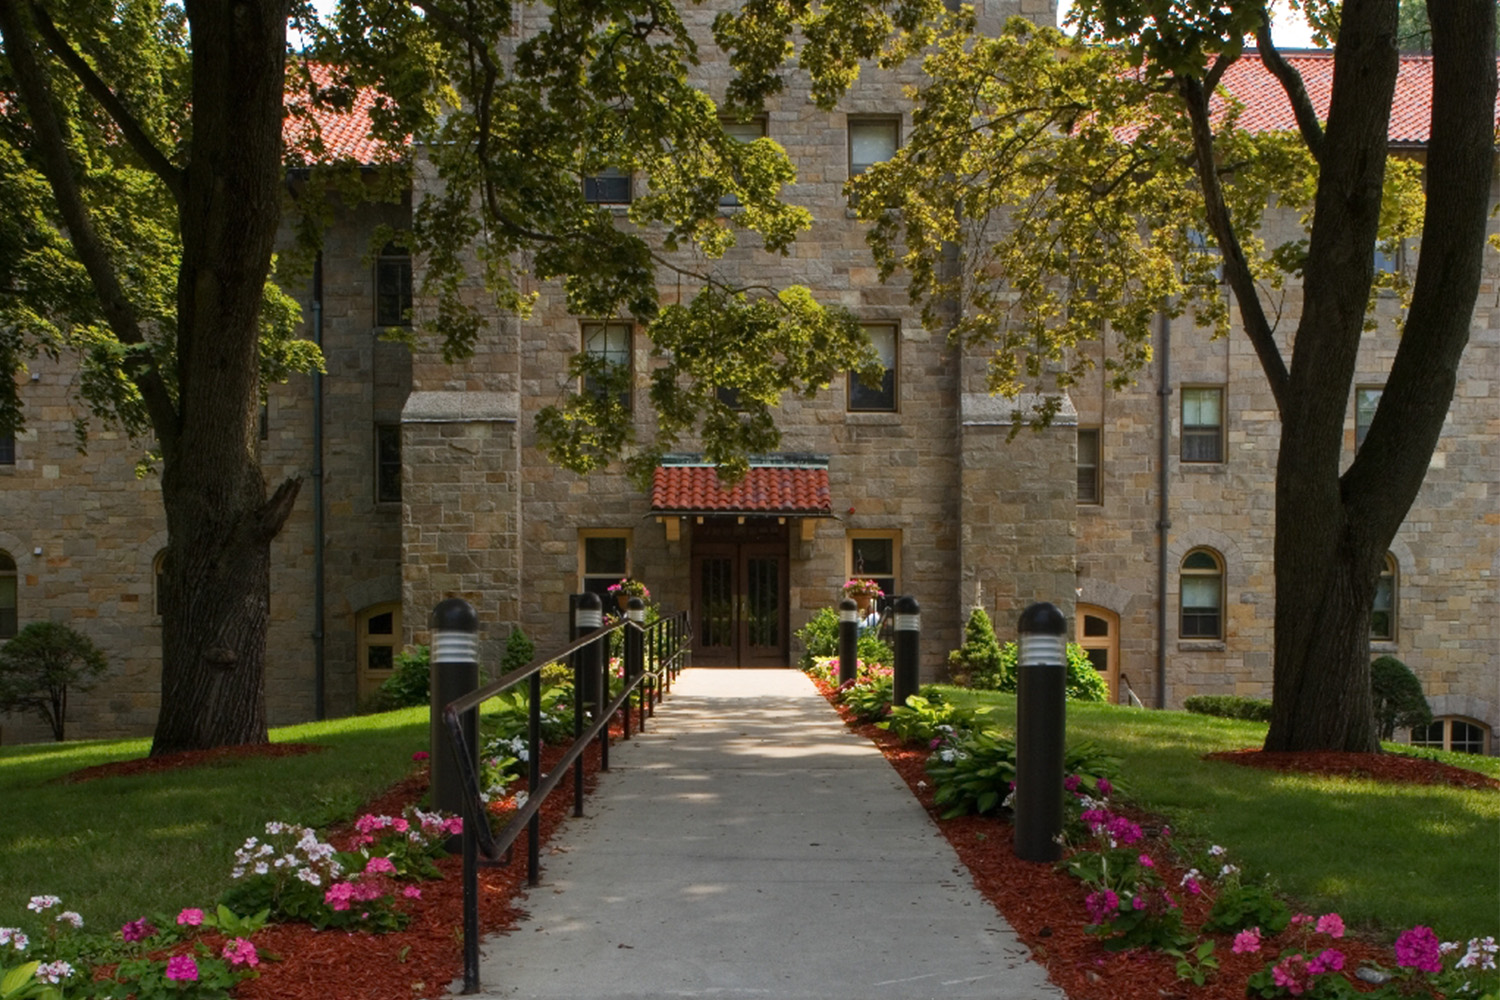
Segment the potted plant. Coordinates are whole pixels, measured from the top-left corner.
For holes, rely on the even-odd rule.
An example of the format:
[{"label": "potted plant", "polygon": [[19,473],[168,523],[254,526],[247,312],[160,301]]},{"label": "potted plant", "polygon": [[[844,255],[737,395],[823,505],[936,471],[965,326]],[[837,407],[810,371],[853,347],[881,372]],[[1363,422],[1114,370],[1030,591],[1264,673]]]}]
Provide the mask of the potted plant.
[{"label": "potted plant", "polygon": [[854,578],[849,580],[842,586],[841,590],[844,597],[852,598],[856,601],[861,613],[867,613],[873,600],[884,595],[880,587],[873,579],[865,578]]},{"label": "potted plant", "polygon": [[625,610],[630,597],[639,597],[644,601],[650,601],[650,592],[644,583],[625,576],[618,582],[608,587],[608,593],[614,596],[621,611]]}]

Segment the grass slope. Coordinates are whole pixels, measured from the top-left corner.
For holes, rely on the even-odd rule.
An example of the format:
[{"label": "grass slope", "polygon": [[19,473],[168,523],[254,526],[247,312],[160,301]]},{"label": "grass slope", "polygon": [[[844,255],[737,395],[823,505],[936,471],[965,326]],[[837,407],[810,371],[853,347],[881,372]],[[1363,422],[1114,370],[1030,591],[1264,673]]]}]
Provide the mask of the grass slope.
[{"label": "grass slope", "polygon": [[[1143,808],[1167,816],[1180,836],[1223,845],[1248,875],[1269,874],[1271,883],[1317,913],[1336,909],[1348,922],[1394,933],[1418,923],[1432,926],[1445,941],[1500,932],[1500,895],[1495,867],[1500,856],[1500,792],[1433,786],[1398,786],[1365,780],[1278,773],[1201,759],[1205,753],[1261,746],[1266,725],[1170,711],[1146,711],[1107,705],[1070,702],[1067,707],[1067,741],[1094,740],[1122,759],[1122,779],[1131,799]],[[1014,730],[1015,696],[944,687],[941,691],[956,703],[991,704],[993,726]],[[1444,754],[1444,761],[1500,777],[1500,759]]]},{"label": "grass slope", "polygon": [[351,817],[362,803],[410,771],[412,753],[428,746],[428,709],[415,709],[286,727],[273,731],[272,742],[315,743],[329,748],[321,752],[291,757],[226,759],[206,766],[67,784],[56,780],[80,768],[143,757],[150,741],[91,741],[0,748],[0,926],[38,926],[24,907],[29,896],[45,893],[61,896],[66,907],[82,914],[90,930],[104,931],[147,913],[175,913],[183,906],[209,906],[228,885],[233,851],[272,819],[320,825]]}]

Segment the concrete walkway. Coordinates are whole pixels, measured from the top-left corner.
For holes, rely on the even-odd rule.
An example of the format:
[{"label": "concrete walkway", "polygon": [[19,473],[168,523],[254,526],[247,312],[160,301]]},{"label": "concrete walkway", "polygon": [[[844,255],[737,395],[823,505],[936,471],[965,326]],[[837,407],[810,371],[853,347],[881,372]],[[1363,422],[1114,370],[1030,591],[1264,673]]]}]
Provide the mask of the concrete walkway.
[{"label": "concrete walkway", "polygon": [[569,820],[544,850],[542,881],[522,904],[530,913],[516,931],[484,941],[481,978],[486,997],[612,1000],[700,997],[794,1000],[914,1000],[918,998],[1063,999],[993,907],[979,895],[955,854],[895,772],[868,741],[849,732],[806,677],[796,670],[686,670],[645,734],[611,748],[611,768],[586,803],[587,817]]}]

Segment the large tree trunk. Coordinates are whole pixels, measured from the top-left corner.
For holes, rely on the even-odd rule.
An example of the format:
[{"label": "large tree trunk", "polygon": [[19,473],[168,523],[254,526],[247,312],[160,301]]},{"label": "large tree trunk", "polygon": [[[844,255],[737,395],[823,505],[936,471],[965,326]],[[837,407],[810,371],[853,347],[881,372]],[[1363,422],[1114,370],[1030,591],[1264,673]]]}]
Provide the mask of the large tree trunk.
[{"label": "large tree trunk", "polygon": [[1402,338],[1369,433],[1350,468],[1340,477],[1344,423],[1368,295],[1391,91],[1396,72],[1394,0],[1352,0],[1345,4],[1304,289],[1304,313],[1296,335],[1277,470],[1275,563],[1276,595],[1273,712],[1266,750],[1378,750],[1369,683],[1369,626],[1371,605],[1384,555],[1422,485],[1452,397],[1479,285],[1494,152],[1495,62],[1493,0],[1446,0],[1429,6],[1433,30],[1433,117],[1427,160],[1427,202],[1417,275]]},{"label": "large tree trunk", "polygon": [[182,207],[183,256],[178,288],[177,366],[179,394],[176,425],[164,435],[163,499],[168,519],[167,601],[163,617],[162,699],[152,754],[266,740],[264,666],[269,610],[269,546],[296,498],[297,481],[284,483],[268,501],[257,454],[259,310],[280,217],[283,176],[281,137],[284,91],[286,8],[284,3],[222,5],[208,0],[187,3],[193,46],[193,136]]}]

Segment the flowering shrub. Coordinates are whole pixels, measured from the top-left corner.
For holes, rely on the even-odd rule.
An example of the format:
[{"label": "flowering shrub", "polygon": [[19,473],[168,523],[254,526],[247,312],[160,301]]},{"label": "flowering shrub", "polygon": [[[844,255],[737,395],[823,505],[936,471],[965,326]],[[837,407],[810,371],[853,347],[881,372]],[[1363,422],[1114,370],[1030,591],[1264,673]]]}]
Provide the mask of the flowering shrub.
[{"label": "flowering shrub", "polygon": [[839,688],[839,698],[851,711],[858,722],[873,722],[884,717],[890,709],[893,696],[893,675],[888,668],[878,667],[870,668],[862,662],[860,673],[853,682]]},{"label": "flowering shrub", "polygon": [[606,591],[613,597],[618,598],[622,596],[627,599],[631,597],[639,597],[644,601],[650,598],[649,588],[642,582],[626,577],[618,582],[609,586]]},{"label": "flowering shrub", "polygon": [[[1316,919],[1309,914],[1297,914],[1290,918],[1290,925],[1301,937],[1300,943],[1281,952],[1277,959],[1249,978],[1246,994],[1252,997],[1273,998],[1288,996],[1318,998],[1332,998],[1347,995],[1351,987],[1346,977],[1335,975],[1344,968],[1344,954],[1330,944],[1344,936],[1344,925],[1338,914],[1328,913]],[[1234,948],[1238,953],[1255,952],[1260,948],[1259,928],[1253,928],[1236,935]]]},{"label": "flowering shrub", "polygon": [[936,697],[930,699],[919,695],[910,695],[905,706],[892,706],[887,719],[877,724],[880,728],[889,730],[906,742],[925,743],[935,750],[940,748],[943,738],[952,736],[959,727],[972,722],[973,713],[965,713]]},{"label": "flowering shrub", "polygon": [[862,598],[873,599],[884,596],[884,592],[875,580],[867,578],[851,578],[841,586],[841,593],[842,597],[858,600]]}]

